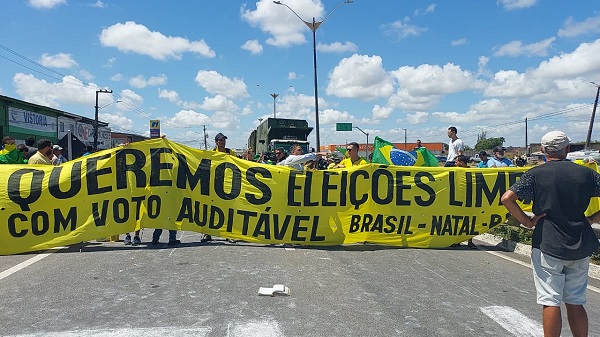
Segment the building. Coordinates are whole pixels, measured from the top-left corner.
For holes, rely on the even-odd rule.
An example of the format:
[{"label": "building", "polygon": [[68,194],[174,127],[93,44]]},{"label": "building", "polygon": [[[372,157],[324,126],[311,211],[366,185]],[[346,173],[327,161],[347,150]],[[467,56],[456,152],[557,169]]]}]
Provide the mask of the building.
[{"label": "building", "polygon": [[[17,144],[24,144],[27,138],[34,137],[36,144],[39,139],[48,139],[64,148],[63,153],[68,159],[78,158],[85,150],[85,146],[94,146],[94,128],[95,120],[60,110],[0,95],[0,138],[9,135],[15,138]],[[98,121],[98,149],[108,149],[114,146],[111,130],[107,123]],[[147,139],[146,137],[134,135],[128,135],[132,141]]]}]

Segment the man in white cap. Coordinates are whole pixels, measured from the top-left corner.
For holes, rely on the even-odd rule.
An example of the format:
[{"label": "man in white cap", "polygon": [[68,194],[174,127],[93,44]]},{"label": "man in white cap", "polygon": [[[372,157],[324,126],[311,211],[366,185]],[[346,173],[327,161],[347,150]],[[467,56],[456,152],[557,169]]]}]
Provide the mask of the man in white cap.
[{"label": "man in white cap", "polygon": [[67,161],[67,160],[63,155],[62,157],[62,152],[63,148],[58,145],[54,144],[56,145],[53,145],[53,156],[51,161],[52,165],[58,166]]},{"label": "man in white cap", "polygon": [[[542,152],[546,154],[547,162],[543,165],[537,166],[525,172],[517,182],[502,196],[501,201],[512,215],[524,225],[530,228],[535,227],[533,235],[531,260],[533,265],[534,281],[537,293],[537,303],[542,305],[543,327],[545,336],[560,336],[562,325],[560,303],[565,303],[569,323],[573,336],[588,336],[588,318],[584,307],[590,256],[600,245],[590,224],[600,221],[600,211],[586,218],[584,213],[592,197],[600,197],[600,174],[588,168],[566,160],[566,156],[570,149],[570,139],[561,131],[551,131],[541,138]],[[516,202],[520,200],[533,200],[533,217],[529,219]]]}]

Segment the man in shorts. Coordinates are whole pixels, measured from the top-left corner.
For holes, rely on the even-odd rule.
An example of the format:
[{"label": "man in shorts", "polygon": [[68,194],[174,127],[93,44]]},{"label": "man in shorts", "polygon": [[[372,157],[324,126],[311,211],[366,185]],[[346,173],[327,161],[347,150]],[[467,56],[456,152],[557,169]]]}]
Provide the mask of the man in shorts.
[{"label": "man in shorts", "polygon": [[[600,221],[600,211],[586,218],[584,213],[592,197],[600,196],[600,174],[588,168],[566,160],[566,154],[570,151],[569,139],[562,131],[553,131],[544,135],[541,140],[542,149],[548,161],[543,165],[537,166],[524,173],[519,180],[502,196],[501,201],[512,215],[524,225],[530,228],[535,227],[532,240],[532,261],[535,285],[537,293],[537,303],[542,305],[543,327],[545,336],[560,336],[562,326],[560,303],[565,303],[569,325],[573,336],[588,336],[588,317],[584,307],[590,256],[599,247],[599,243],[590,224]],[[521,209],[517,203],[519,199],[533,201],[533,217],[529,218]]]}]

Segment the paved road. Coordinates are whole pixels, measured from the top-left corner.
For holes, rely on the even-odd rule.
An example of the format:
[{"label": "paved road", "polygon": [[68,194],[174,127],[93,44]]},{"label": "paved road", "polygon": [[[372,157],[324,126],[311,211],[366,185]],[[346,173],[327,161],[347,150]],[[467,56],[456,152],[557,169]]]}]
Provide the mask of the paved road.
[{"label": "paved road", "polygon": [[[372,245],[318,248],[267,246],[219,241],[199,244],[199,233],[179,232],[183,243],[175,249],[163,244],[154,249],[145,244],[137,247],[125,246],[120,242],[92,243],[75,246],[45,255],[36,253],[13,256],[0,256],[0,336],[205,336],[209,337],[262,336],[267,337],[326,336],[541,336],[541,309],[536,303],[531,271],[525,258],[513,253],[502,252],[481,243],[480,250],[471,250],[465,247],[433,250],[388,248]],[[600,336],[600,281],[592,280],[587,303],[591,336]],[[275,297],[257,296],[258,287],[284,284],[290,288],[292,295]],[[148,243],[152,230],[145,229],[142,240]],[[571,336],[565,319],[563,336]]]}]

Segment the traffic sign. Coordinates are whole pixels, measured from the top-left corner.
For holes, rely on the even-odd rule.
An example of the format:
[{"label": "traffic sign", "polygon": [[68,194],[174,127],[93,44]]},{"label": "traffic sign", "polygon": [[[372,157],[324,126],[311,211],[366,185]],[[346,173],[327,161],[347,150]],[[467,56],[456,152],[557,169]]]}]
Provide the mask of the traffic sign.
[{"label": "traffic sign", "polygon": [[151,138],[159,138],[160,136],[160,120],[150,120],[150,134]]},{"label": "traffic sign", "polygon": [[336,123],[336,131],[352,131],[353,127],[352,128],[352,123]]}]

